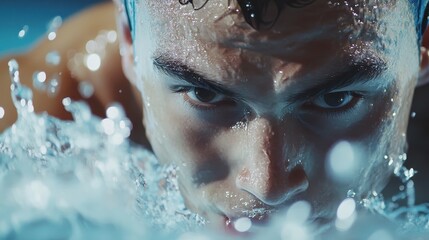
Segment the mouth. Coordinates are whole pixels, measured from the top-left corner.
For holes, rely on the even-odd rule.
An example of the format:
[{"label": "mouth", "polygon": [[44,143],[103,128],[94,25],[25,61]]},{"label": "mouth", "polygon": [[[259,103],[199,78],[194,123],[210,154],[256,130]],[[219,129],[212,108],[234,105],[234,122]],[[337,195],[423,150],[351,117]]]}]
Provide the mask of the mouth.
[{"label": "mouth", "polygon": [[[267,213],[262,214],[254,215],[247,215],[230,217],[224,214],[223,215],[223,219],[224,229],[226,233],[232,236],[237,237],[248,237],[253,235],[267,228],[271,222],[271,216]],[[320,231],[324,231],[330,227],[332,223],[332,219],[326,216],[314,216],[307,219],[307,224],[317,227]]]}]

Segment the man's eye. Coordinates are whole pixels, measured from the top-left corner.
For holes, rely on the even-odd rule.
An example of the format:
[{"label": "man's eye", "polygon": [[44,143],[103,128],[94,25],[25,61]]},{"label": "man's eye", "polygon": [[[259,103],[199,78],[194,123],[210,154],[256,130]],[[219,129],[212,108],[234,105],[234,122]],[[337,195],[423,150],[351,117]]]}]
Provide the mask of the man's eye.
[{"label": "man's eye", "polygon": [[225,96],[209,90],[204,88],[192,87],[194,88],[191,88],[185,93],[190,100],[196,102],[196,103],[209,104],[214,104],[223,101],[225,98]]},{"label": "man's eye", "polygon": [[319,96],[312,101],[311,103],[315,106],[320,108],[329,109],[338,109],[343,107],[346,106],[354,101],[357,97],[353,92],[347,91],[344,91],[340,92],[335,92],[326,94]]}]

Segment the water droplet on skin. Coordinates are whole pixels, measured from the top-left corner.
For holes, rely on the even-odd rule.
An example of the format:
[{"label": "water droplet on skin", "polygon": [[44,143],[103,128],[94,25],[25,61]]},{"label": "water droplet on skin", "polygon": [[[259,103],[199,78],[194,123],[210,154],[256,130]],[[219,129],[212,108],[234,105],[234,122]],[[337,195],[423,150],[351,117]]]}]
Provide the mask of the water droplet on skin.
[{"label": "water droplet on skin", "polygon": [[97,50],[97,44],[94,40],[90,40],[86,43],[85,48],[88,54],[95,53]]},{"label": "water droplet on skin", "polygon": [[47,87],[47,91],[49,96],[53,97],[57,95],[60,85],[60,79],[58,75],[56,75],[48,82]]},{"label": "water droplet on skin", "polygon": [[87,67],[90,71],[98,71],[101,65],[101,59],[99,55],[94,53],[92,54],[88,54],[90,55],[86,56],[86,60],[85,63]]},{"label": "water droplet on skin", "polygon": [[234,222],[233,224],[236,231],[239,232],[245,232],[249,231],[252,226],[252,223],[250,219],[246,217],[242,217],[244,218],[240,218],[235,221]]},{"label": "water droplet on skin", "polygon": [[347,198],[340,204],[337,210],[337,218],[335,222],[335,227],[340,231],[347,231],[353,224],[356,218],[356,203],[354,199],[352,198]]},{"label": "water droplet on skin", "polygon": [[114,106],[110,106],[106,111],[106,114],[108,118],[112,119],[116,119],[120,117],[121,117],[120,111],[118,107]]},{"label": "water droplet on skin", "polygon": [[13,59],[8,62],[9,72],[11,80],[13,85],[20,83],[19,76],[19,66],[16,60],[14,59]]},{"label": "water droplet on skin", "polygon": [[56,33],[57,32],[50,32],[48,35],[48,40],[51,41],[55,40],[57,36]]},{"label": "water droplet on skin", "polygon": [[62,102],[63,106],[67,107],[68,106],[71,104],[71,98],[67,97],[63,99]]},{"label": "water droplet on skin", "polygon": [[28,32],[29,28],[28,25],[24,25],[26,26],[22,26],[24,27],[19,31],[18,36],[20,38],[24,38]]},{"label": "water droplet on skin", "polygon": [[88,82],[84,81],[79,83],[79,92],[83,98],[89,98],[93,96],[94,92],[94,88],[92,84]]},{"label": "water droplet on skin", "polygon": [[[415,193],[414,182],[411,180],[409,180],[406,185],[407,201],[408,206],[411,207],[415,205]],[[412,170],[411,168],[410,170]]]},{"label": "water droplet on skin", "polygon": [[52,41],[56,39],[57,36],[56,31],[57,31],[60,26],[61,28],[62,22],[62,18],[60,16],[56,16],[49,22],[47,27],[48,31],[48,40]]},{"label": "water droplet on skin", "polygon": [[63,21],[61,16],[56,16],[49,22],[47,27],[49,31],[53,31],[58,29],[62,25]]},{"label": "water droplet on skin", "polygon": [[356,204],[355,200],[351,198],[347,198],[340,204],[337,210],[337,218],[341,220],[344,220],[351,217],[355,212],[356,208]]},{"label": "water droplet on skin", "polygon": [[348,198],[354,198],[356,195],[356,193],[352,190],[348,190],[347,195]]},{"label": "water droplet on skin", "polygon": [[61,61],[61,57],[58,51],[52,51],[50,52],[46,55],[45,60],[48,65],[52,65],[55,66],[59,65]]},{"label": "water droplet on skin", "polygon": [[11,89],[12,99],[15,106],[18,112],[18,116],[20,114],[26,115],[26,113],[34,112],[34,108],[32,100],[33,95],[32,90],[20,84],[19,73],[19,66],[16,60],[14,59],[13,59],[8,62],[9,69],[9,73],[11,78],[12,85],[11,83]]},{"label": "water droplet on skin", "polygon": [[0,107],[0,119],[3,119],[5,115],[5,111],[3,107]]},{"label": "water droplet on skin", "polygon": [[288,219],[298,224],[304,224],[309,218],[311,214],[311,206],[308,202],[304,201],[299,201],[294,203],[293,203],[287,211],[286,215],[286,219]]},{"label": "water droplet on skin", "polygon": [[350,143],[346,141],[340,141],[332,148],[328,154],[328,161],[326,162],[327,166],[327,171],[330,177],[339,182],[344,183],[350,181],[355,176],[356,170],[358,166],[357,159],[355,155],[355,151]]},{"label": "water droplet on skin", "polygon": [[107,39],[109,43],[113,43],[116,42],[117,38],[117,32],[113,30],[112,30],[108,32],[107,35]]},{"label": "water droplet on skin", "polygon": [[33,87],[37,89],[38,90],[42,91],[46,90],[46,79],[47,77],[45,72],[41,71],[38,71],[33,73]]}]

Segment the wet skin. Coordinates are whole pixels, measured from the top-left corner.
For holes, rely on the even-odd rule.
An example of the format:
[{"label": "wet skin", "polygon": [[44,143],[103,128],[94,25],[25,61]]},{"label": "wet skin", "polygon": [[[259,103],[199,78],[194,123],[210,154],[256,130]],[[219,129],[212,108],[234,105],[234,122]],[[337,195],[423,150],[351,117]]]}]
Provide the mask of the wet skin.
[{"label": "wet skin", "polygon": [[[140,91],[143,101],[143,120],[151,146],[161,162],[176,164],[179,168],[180,189],[189,208],[205,217],[215,226],[223,226],[228,219],[233,220],[242,216],[251,216],[255,223],[270,213],[281,209],[298,200],[305,200],[312,203],[314,218],[331,218],[339,202],[346,197],[347,190],[353,189],[359,199],[383,188],[405,149],[405,134],[410,106],[419,68],[419,55],[414,25],[407,0],[387,1],[376,6],[369,4],[364,7],[357,1],[335,4],[319,1],[300,9],[286,8],[272,28],[256,31],[245,22],[234,1],[209,1],[203,9],[195,12],[190,5],[181,6],[177,0],[142,2],[136,6],[136,36],[131,43],[124,28],[122,47],[124,71],[129,79]],[[357,150],[358,167],[346,181],[338,181],[325,172],[328,152],[339,140],[348,140]],[[268,211],[253,215],[248,212],[261,208]]]}]

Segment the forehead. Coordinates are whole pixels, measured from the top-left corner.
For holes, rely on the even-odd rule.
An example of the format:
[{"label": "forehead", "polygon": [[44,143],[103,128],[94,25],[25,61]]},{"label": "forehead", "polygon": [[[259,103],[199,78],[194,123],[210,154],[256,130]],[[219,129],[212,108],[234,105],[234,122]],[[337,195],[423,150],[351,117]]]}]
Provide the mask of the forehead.
[{"label": "forehead", "polygon": [[[219,78],[225,78],[228,72],[238,74],[239,69],[245,69],[244,65],[258,66],[249,71],[253,76],[267,70],[267,65],[276,71],[280,69],[299,69],[300,64],[304,63],[311,68],[311,65],[318,66],[328,65],[332,67],[345,61],[358,61],[371,55],[376,55],[380,58],[392,51],[396,51],[396,47],[385,44],[397,44],[400,35],[409,28],[414,29],[410,8],[410,4],[405,0],[364,0],[334,1],[317,0],[302,8],[285,7],[273,26],[257,31],[246,22],[240,8],[235,0],[208,0],[207,4],[199,10],[194,10],[190,4],[181,5],[178,0],[168,0],[164,1],[148,1],[146,5],[140,8],[146,10],[140,13],[142,26],[138,36],[150,36],[153,48],[153,55],[170,55],[177,59],[184,59],[187,65],[192,66],[198,64],[200,68],[213,69],[218,67]],[[268,11],[267,16],[273,16],[273,12]],[[228,65],[232,68],[229,72]]]}]

